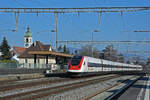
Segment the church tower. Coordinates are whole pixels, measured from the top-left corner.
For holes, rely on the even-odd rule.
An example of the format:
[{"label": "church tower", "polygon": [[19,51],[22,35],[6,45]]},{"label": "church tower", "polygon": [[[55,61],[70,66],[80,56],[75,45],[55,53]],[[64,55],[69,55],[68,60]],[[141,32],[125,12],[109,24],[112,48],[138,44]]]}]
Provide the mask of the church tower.
[{"label": "church tower", "polygon": [[32,32],[30,32],[30,29],[28,25],[27,30],[24,37],[24,47],[27,48],[31,46],[33,41],[32,40]]}]

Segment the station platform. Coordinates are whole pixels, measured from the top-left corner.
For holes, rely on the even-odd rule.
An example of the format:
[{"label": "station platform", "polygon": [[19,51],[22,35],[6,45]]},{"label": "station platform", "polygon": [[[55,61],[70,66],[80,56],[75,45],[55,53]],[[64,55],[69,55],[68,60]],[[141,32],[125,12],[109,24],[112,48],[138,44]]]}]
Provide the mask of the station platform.
[{"label": "station platform", "polygon": [[118,99],[119,100],[150,100],[150,75],[147,75],[141,78],[132,86],[121,95]]}]

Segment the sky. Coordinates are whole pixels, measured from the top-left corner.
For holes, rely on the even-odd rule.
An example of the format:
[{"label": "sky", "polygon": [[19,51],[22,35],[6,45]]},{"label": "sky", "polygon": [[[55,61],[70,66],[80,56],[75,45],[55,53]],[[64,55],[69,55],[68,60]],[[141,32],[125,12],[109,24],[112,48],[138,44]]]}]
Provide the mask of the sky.
[{"label": "sky", "polygon": [[[146,32],[136,33],[132,31],[137,30],[150,30],[150,10],[146,10],[148,11],[130,12],[125,12],[121,17],[120,13],[102,13],[100,26],[99,28],[97,13],[80,13],[80,15],[76,14],[77,13],[58,14],[58,40],[91,40],[91,35],[94,30],[100,30],[100,32],[94,32],[93,35],[94,33],[93,39],[101,41],[102,40],[150,40],[150,33]],[[55,27],[54,14],[39,14],[37,17],[37,14],[29,14],[23,13],[19,14],[18,21],[18,32],[12,32],[16,27],[15,17],[13,13],[0,13],[0,40],[1,42],[4,36],[7,38],[9,45],[14,46],[19,46],[23,47],[24,45],[24,37],[26,30],[27,27],[30,26],[31,31],[33,34],[33,40],[35,41],[39,40],[45,44],[51,44],[55,49],[55,33],[50,31],[55,29]],[[131,7],[146,6],[150,7],[150,0],[1,0],[0,7],[1,8],[54,8],[58,8],[89,7]],[[146,44],[144,45],[137,44],[131,45],[125,45],[121,44],[119,45],[115,45],[115,49],[117,47],[119,52],[126,52],[127,48],[132,51],[148,51],[150,50],[150,46]],[[103,44],[105,45],[93,45],[96,47],[100,50],[104,49],[107,44]],[[73,48],[79,48],[84,45],[67,45]],[[143,55],[147,56],[147,54],[141,54],[139,55]]]}]

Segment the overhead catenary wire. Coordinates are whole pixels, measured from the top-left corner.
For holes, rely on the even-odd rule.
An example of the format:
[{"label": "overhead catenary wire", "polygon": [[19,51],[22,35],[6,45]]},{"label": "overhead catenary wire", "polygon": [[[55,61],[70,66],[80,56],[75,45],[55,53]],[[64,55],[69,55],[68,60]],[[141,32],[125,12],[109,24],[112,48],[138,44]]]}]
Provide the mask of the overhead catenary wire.
[{"label": "overhead catenary wire", "polygon": [[101,12],[105,13],[106,12],[133,12],[146,10],[150,10],[150,7],[87,7],[83,8],[0,8],[0,12],[15,13],[13,12],[24,13],[87,13],[91,12],[96,13]]}]

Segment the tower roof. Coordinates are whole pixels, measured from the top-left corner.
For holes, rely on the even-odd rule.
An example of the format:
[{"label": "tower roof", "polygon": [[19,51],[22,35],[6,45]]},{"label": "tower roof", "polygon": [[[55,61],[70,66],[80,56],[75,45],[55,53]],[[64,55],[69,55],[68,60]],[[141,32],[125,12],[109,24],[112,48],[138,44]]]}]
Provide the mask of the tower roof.
[{"label": "tower roof", "polygon": [[32,37],[32,32],[30,32],[30,27],[28,25],[27,30],[25,36],[26,37]]}]

